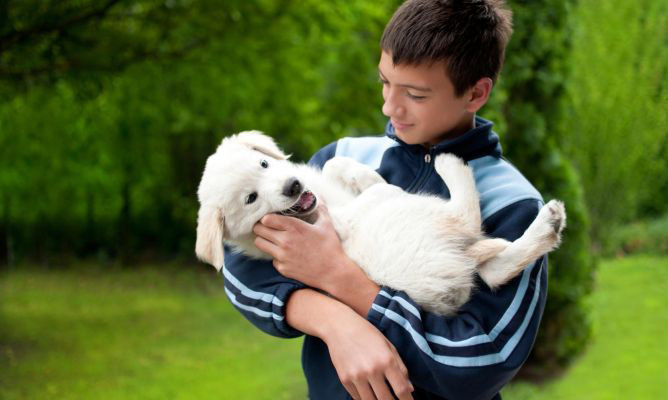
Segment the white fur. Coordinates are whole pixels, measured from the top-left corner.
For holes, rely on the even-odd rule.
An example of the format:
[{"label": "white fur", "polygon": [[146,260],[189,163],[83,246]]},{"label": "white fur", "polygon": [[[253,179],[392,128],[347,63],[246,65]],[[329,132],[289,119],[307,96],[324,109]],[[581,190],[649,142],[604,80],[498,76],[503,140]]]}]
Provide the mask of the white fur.
[{"label": "white fur", "polygon": [[[207,162],[198,193],[201,206],[198,218],[196,254],[219,269],[223,267],[223,241],[250,256],[257,258],[270,258],[254,246],[253,225],[266,214],[285,210],[295,203],[295,199],[282,194],[287,179],[296,177],[304,186],[327,204],[333,223],[348,256],[360,266],[373,281],[405,292],[426,310],[445,315],[453,314],[470,296],[476,272],[492,290],[514,278],[531,262],[558,245],[566,217],[563,204],[557,201],[549,202],[521,238],[513,242],[485,237],[482,233],[479,200],[471,170],[458,158],[447,153],[435,158],[435,168],[450,190],[452,199],[445,200],[436,196],[408,194],[397,187],[386,183],[376,172],[352,159],[336,157],[326,163],[322,171],[308,166],[291,163],[270,138],[257,131],[250,131],[226,138]],[[259,195],[254,203],[246,204],[245,199],[252,191]],[[262,159],[269,163],[268,169],[260,166]]]}]

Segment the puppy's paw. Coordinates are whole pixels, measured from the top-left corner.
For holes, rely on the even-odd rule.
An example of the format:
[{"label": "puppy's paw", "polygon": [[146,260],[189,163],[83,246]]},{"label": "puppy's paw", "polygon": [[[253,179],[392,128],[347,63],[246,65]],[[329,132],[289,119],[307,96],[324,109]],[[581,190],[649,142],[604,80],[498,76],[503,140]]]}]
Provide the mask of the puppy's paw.
[{"label": "puppy's paw", "polygon": [[377,183],[385,183],[384,179],[375,171],[369,167],[349,157],[334,157],[325,164],[323,168],[323,175],[327,178],[338,182],[349,190],[355,194],[359,194],[371,186]]},{"label": "puppy's paw", "polygon": [[444,180],[448,186],[452,185],[459,188],[474,185],[473,176],[471,168],[466,165],[462,159],[450,153],[445,153],[437,156],[434,162],[434,167],[437,172]]},{"label": "puppy's paw", "polygon": [[439,171],[446,171],[459,168],[466,167],[464,160],[460,158],[451,153],[445,153],[438,155],[435,159],[435,168]]},{"label": "puppy's paw", "polygon": [[566,226],[566,215],[564,203],[558,200],[552,200],[543,207],[547,212],[545,213],[545,217],[549,225],[551,226],[555,233],[560,234]]},{"label": "puppy's paw", "polygon": [[346,157],[334,157],[326,162],[323,167],[323,174],[328,177],[337,177],[343,174],[346,169],[347,169],[349,164],[355,161],[351,159]]},{"label": "puppy's paw", "polygon": [[561,241],[561,233],[565,227],[566,223],[566,217],[564,205],[561,201],[556,200],[552,200],[542,207],[538,215],[527,231],[530,237],[538,242],[543,253],[549,251],[559,245]]}]

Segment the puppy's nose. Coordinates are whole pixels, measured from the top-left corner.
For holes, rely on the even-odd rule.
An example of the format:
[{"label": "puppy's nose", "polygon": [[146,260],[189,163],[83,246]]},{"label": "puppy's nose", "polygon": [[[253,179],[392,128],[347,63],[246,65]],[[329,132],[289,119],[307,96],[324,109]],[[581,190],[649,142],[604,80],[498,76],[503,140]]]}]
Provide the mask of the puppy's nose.
[{"label": "puppy's nose", "polygon": [[302,191],[302,185],[297,178],[293,177],[289,178],[283,187],[282,194],[289,197],[293,197],[301,193]]}]

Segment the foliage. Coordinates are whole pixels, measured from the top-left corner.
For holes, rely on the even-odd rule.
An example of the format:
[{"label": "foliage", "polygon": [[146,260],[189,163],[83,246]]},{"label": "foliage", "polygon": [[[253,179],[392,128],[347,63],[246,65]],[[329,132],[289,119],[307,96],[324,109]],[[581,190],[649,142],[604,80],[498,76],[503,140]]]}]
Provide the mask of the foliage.
[{"label": "foliage", "polygon": [[592,310],[593,336],[587,351],[561,379],[538,385],[525,382],[510,384],[502,393],[505,400],[546,400],[579,399],[597,400],[618,399],[652,399],[665,397],[665,383],[668,378],[668,348],[658,345],[668,338],[668,258],[634,256],[623,259],[602,261],[597,274],[597,289],[587,302]]},{"label": "foliage", "polygon": [[[274,135],[297,160],[306,159],[313,151],[337,137],[358,132],[379,132],[384,122],[377,111],[380,98],[376,83],[377,41],[388,14],[395,4],[332,2],[241,1],[221,3],[203,0],[190,2],[132,1],[43,3],[43,7],[31,7],[29,2],[10,6],[4,36],[0,36],[2,60],[22,59],[13,72],[1,76],[6,101],[0,105],[0,181],[2,208],[1,257],[11,262],[29,253],[46,262],[63,254],[119,256],[127,262],[146,250],[168,255],[193,253],[196,190],[205,159],[224,135],[247,129],[262,129]],[[116,60],[125,42],[133,42],[127,58]],[[91,37],[91,42],[76,48],[76,38]],[[96,18],[76,18],[76,24],[70,22],[70,15],[92,15]],[[96,68],[90,63],[105,63],[105,68]],[[90,11],[99,4],[105,12]],[[186,45],[193,39],[198,46]]]},{"label": "foliage", "polygon": [[668,214],[662,217],[650,220],[638,221],[612,229],[605,247],[603,249],[603,254],[607,256],[619,256],[633,254],[668,254]]},{"label": "foliage", "polygon": [[606,0],[584,1],[574,12],[578,23],[572,31],[574,48],[571,58],[573,74],[567,88],[570,110],[563,120],[564,128],[560,142],[569,158],[574,161],[586,189],[585,195],[592,222],[592,237],[596,243],[604,246],[612,226],[627,222],[641,212],[657,214],[668,212],[668,179],[665,170],[668,164],[668,80],[668,2],[657,0],[642,0],[638,2],[617,2]]},{"label": "foliage", "polygon": [[563,96],[569,77],[568,60],[571,48],[570,37],[573,22],[570,18],[574,1],[545,0],[529,2],[510,2],[514,15],[515,31],[508,48],[506,65],[490,107],[501,122],[505,156],[520,169],[539,190],[546,200],[557,198],[565,202],[568,218],[561,248],[549,256],[549,295],[538,338],[531,356],[520,375],[527,377],[542,377],[563,367],[583,351],[590,334],[590,326],[584,301],[592,286],[596,262],[590,252],[589,223],[580,180],[572,164],[562,154],[557,144],[564,107]]}]

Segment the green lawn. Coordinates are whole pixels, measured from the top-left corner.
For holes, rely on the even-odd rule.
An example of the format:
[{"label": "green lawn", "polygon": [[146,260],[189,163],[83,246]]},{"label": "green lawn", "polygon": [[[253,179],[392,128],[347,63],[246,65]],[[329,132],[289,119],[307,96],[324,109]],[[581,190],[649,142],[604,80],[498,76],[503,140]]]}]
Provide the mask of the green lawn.
[{"label": "green lawn", "polygon": [[630,257],[623,259],[603,262],[597,276],[597,289],[591,300],[594,327],[593,340],[588,350],[562,378],[541,387],[524,384],[513,385],[504,391],[504,400],[544,399],[585,400],[607,400],[630,399],[635,400],[666,399],[668,387],[668,258],[646,257]]},{"label": "green lawn", "polygon": [[[105,269],[94,266],[86,268],[81,266],[65,271],[47,271],[34,268],[1,273],[0,281],[0,399],[305,399],[305,387],[299,363],[300,340],[281,340],[261,334],[232,309],[222,292],[222,281],[211,271],[198,267],[153,266],[134,270]],[[561,379],[541,387],[517,383],[504,391],[505,400],[540,399],[665,399],[668,367],[668,258],[634,257],[602,263],[597,290],[591,300],[595,332],[589,351]]]},{"label": "green lawn", "polygon": [[59,272],[34,269],[2,274],[0,292],[4,298],[0,306],[0,399],[304,399],[306,390],[299,359],[301,339],[279,340],[257,331],[231,307],[222,290],[222,280],[216,276],[213,269],[205,271],[197,267],[169,268],[147,267],[136,270],[108,270],[97,267]]}]

